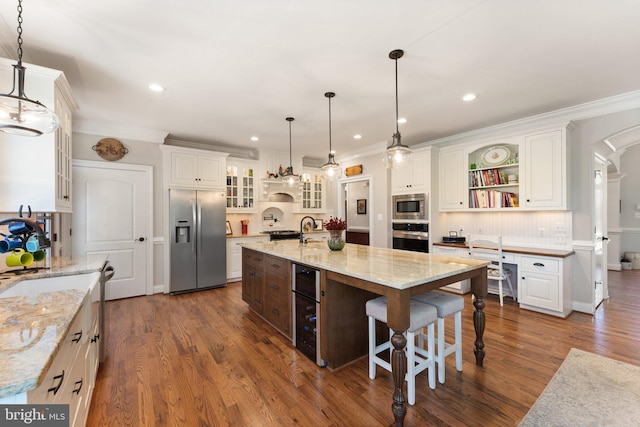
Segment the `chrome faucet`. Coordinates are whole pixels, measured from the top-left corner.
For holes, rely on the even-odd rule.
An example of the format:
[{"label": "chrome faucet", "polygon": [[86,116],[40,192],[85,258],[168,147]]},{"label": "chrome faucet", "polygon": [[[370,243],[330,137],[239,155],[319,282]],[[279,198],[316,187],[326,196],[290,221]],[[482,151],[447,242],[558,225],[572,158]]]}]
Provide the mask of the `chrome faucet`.
[{"label": "chrome faucet", "polygon": [[32,233],[35,233],[38,239],[39,247],[44,249],[51,247],[51,243],[38,223],[25,218],[19,217],[21,218],[7,218],[0,221],[0,225],[8,224],[14,222],[23,223],[27,225],[33,229]]},{"label": "chrome faucet", "polygon": [[302,218],[300,222],[300,230],[299,237],[300,243],[306,243],[304,242],[303,233],[303,224],[304,220],[308,218],[312,220],[313,226],[315,230],[316,224],[315,220],[313,217],[309,216],[306,216]]}]

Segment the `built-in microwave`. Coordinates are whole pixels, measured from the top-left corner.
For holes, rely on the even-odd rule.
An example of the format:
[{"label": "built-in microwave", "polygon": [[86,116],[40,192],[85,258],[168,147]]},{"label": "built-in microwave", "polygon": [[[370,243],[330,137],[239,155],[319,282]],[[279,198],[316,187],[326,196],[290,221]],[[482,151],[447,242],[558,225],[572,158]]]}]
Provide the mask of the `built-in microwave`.
[{"label": "built-in microwave", "polygon": [[410,221],[424,221],[428,220],[428,198],[427,194],[421,193],[420,194],[398,195],[392,196],[393,208],[392,206],[393,214],[393,220]]}]

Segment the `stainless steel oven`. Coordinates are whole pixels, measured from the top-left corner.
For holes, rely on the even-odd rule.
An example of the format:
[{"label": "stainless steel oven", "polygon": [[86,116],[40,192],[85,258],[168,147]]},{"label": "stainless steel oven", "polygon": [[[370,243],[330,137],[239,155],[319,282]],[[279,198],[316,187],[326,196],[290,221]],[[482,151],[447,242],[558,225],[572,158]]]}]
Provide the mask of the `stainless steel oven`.
[{"label": "stainless steel oven", "polygon": [[395,221],[424,221],[428,220],[428,196],[424,192],[419,194],[401,195],[396,195],[392,197],[393,207],[392,205],[393,214],[392,219]]},{"label": "stainless steel oven", "polygon": [[429,225],[426,223],[393,223],[392,226],[393,249],[397,249],[429,253]]}]

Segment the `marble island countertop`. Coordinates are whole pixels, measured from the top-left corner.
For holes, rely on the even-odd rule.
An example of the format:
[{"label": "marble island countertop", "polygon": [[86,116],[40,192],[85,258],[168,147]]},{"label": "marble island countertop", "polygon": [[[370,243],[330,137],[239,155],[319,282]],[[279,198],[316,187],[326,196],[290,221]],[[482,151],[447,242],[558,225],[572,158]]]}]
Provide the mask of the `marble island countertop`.
[{"label": "marble island countertop", "polygon": [[[36,295],[0,298],[0,398],[26,392],[38,386],[53,360],[89,290],[74,289],[51,292],[44,290]],[[85,257],[59,258],[54,257],[43,262],[47,268],[29,274],[17,275],[1,274],[0,293],[23,280],[89,273],[100,271],[106,259],[106,255]]]},{"label": "marble island countertop", "polygon": [[460,272],[470,271],[482,266],[489,265],[487,261],[468,259],[439,255],[352,244],[346,244],[342,251],[331,251],[325,241],[311,242],[303,245],[293,239],[267,242],[255,242],[244,244],[243,247],[279,257],[310,266],[347,275],[398,289],[406,289],[418,284],[436,280],[450,275],[453,271]]}]

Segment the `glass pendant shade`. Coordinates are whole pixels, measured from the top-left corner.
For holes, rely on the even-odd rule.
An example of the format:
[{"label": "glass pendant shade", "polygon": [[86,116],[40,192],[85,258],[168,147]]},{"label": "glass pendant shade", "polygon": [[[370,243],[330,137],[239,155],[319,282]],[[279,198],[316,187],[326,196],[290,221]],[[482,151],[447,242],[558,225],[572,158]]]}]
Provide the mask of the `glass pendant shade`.
[{"label": "glass pendant shade", "polygon": [[395,91],[396,127],[396,131],[393,135],[393,141],[387,148],[383,158],[383,162],[386,168],[391,169],[397,169],[402,167],[410,162],[412,155],[412,150],[407,146],[402,144],[398,124],[398,83],[397,60],[403,56],[404,52],[401,50],[394,50],[389,53],[389,58],[395,60]]},{"label": "glass pendant shade", "polygon": [[400,143],[400,134],[396,133],[393,137],[393,142],[386,150],[383,158],[383,162],[386,168],[391,169],[398,169],[408,164],[412,157],[412,150],[407,146]]},{"label": "glass pendant shade", "polygon": [[339,165],[335,161],[333,152],[328,155],[328,162],[322,166],[323,176],[326,180],[335,180],[340,178],[342,174],[342,171]]},{"label": "glass pendant shade", "polygon": [[323,176],[325,180],[335,180],[341,177],[342,171],[339,165],[335,162],[335,158],[334,153],[332,150],[331,129],[331,98],[335,97],[335,92],[326,92],[324,97],[328,98],[329,104],[329,147],[328,162],[322,166]]},{"label": "glass pendant shade", "polygon": [[[37,101],[33,101],[26,96],[24,92],[24,88],[26,69],[21,63],[22,53],[22,0],[18,1],[18,60],[17,64],[13,65],[14,70],[13,77],[13,87],[10,93],[6,94],[0,94],[0,131],[11,134],[22,136],[38,136],[55,131],[59,125],[59,120],[56,114]],[[16,88],[18,94],[14,95]]]},{"label": "glass pendant shade", "polygon": [[292,163],[292,158],[291,127],[291,122],[295,119],[292,117],[287,117],[286,119],[289,123],[289,145],[290,163],[281,179],[282,184],[286,187],[291,188],[298,186],[300,183],[300,175],[295,175],[293,170]]}]

